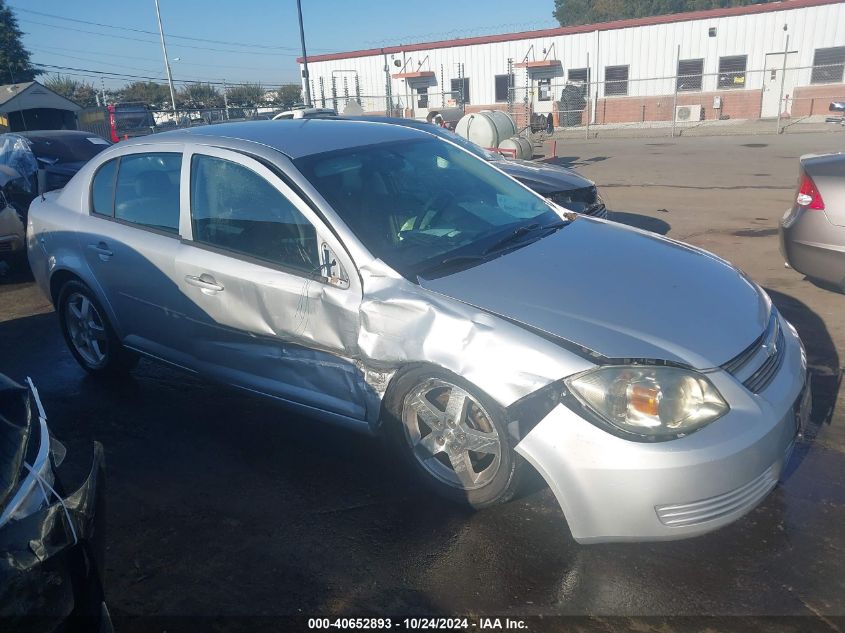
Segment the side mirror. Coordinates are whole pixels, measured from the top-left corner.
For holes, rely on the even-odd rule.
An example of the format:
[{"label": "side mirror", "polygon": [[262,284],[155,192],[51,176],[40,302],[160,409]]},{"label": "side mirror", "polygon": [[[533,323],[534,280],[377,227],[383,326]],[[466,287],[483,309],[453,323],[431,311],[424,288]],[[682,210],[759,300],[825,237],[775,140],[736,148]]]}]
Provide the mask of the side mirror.
[{"label": "side mirror", "polygon": [[321,264],[320,268],[321,272],[329,284],[341,288],[348,288],[349,284],[347,276],[341,265],[328,245],[324,242],[321,246]]}]

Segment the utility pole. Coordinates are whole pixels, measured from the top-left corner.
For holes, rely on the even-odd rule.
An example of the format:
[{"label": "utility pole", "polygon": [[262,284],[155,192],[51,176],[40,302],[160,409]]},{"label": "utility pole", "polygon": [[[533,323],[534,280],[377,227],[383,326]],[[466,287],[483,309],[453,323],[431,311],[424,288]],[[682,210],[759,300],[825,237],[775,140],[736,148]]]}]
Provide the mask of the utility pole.
[{"label": "utility pole", "polygon": [[223,81],[223,94],[224,102],[225,116],[226,120],[229,120],[229,113],[227,93],[227,87],[225,79]]},{"label": "utility pole", "polygon": [[[785,48],[784,46],[783,61],[781,76],[778,104],[777,127],[776,129],[778,134],[782,133],[780,125],[782,115],[783,105],[785,78],[789,48],[789,35],[786,35]],[[783,30],[787,31],[787,25],[784,25]]]},{"label": "utility pole", "polygon": [[671,135],[674,140],[675,136],[676,120],[678,90],[681,77],[680,76],[679,71],[680,55],[681,45],[679,44],[677,48],[675,82],[673,102],[672,113],[672,122]]},{"label": "utility pole", "polygon": [[297,6],[299,25],[303,64],[302,77],[304,81],[305,88],[304,93],[306,107],[311,107],[312,103],[311,100],[310,81],[307,63],[307,57],[304,32],[301,4],[301,0],[297,0]]},{"label": "utility pole", "polygon": [[176,112],[176,107],[175,94],[172,77],[170,64],[169,63],[161,19],[159,5],[159,0],[154,0],[155,4],[157,17],[165,65],[171,98],[173,111]]}]

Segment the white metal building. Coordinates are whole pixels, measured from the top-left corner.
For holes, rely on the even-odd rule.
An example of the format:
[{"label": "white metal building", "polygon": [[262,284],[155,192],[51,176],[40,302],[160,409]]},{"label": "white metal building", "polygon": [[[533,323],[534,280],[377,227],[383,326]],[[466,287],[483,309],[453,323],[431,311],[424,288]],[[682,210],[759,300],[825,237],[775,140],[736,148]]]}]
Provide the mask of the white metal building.
[{"label": "white metal building", "polygon": [[584,101],[575,107],[577,123],[672,120],[679,106],[689,106],[685,114],[695,119],[776,117],[779,113],[794,116],[824,113],[831,99],[845,99],[845,2],[833,0],[786,0],[779,2],[604,23],[312,56],[308,59],[311,93],[315,105],[343,108],[350,99],[360,102],[366,112],[404,111],[405,116],[425,117],[430,111],[461,104],[470,112],[485,109],[509,109],[516,115],[554,112],[557,123],[563,111],[572,110],[571,102],[560,103],[562,90],[568,83],[578,87]]}]

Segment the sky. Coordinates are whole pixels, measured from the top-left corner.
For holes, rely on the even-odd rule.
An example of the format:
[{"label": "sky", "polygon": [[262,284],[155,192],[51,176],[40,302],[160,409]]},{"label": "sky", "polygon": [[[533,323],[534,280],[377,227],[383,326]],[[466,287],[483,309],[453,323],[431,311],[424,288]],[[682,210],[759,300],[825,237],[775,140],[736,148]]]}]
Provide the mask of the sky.
[{"label": "sky", "polygon": [[[267,87],[299,81],[299,71],[295,59],[301,52],[295,0],[159,0],[164,30],[174,81],[260,82]],[[158,39],[154,0],[6,0],[15,12],[33,62],[44,64],[49,75],[59,73],[108,88],[116,88],[139,77],[163,79],[165,75],[161,45]],[[309,55],[391,45],[553,27],[553,0],[478,0],[446,3],[396,0],[301,0]]]}]

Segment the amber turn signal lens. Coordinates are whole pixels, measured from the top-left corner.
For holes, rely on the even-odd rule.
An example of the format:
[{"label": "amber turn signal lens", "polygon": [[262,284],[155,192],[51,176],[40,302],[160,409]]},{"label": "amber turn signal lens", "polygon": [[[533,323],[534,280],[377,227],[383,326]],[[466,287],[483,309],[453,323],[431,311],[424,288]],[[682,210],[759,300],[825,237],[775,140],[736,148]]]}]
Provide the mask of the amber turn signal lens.
[{"label": "amber turn signal lens", "polygon": [[628,401],[631,407],[642,414],[659,417],[659,402],[660,390],[653,387],[640,384],[634,384],[629,387]]}]

